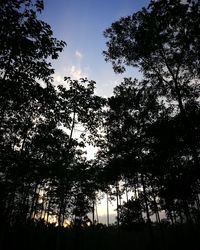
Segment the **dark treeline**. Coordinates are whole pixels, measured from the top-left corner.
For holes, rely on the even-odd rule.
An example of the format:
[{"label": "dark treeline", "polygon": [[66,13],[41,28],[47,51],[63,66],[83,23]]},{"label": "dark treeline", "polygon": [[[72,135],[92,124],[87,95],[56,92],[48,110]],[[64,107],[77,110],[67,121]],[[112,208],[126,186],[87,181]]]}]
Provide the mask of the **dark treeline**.
[{"label": "dark treeline", "polygon": [[[64,249],[68,246],[72,249],[126,249],[130,244],[136,249],[158,248],[169,249],[178,248],[195,249],[200,222],[200,168],[199,164],[200,138],[200,1],[165,0],[151,1],[149,7],[113,23],[104,33],[107,40],[107,50],[103,52],[106,60],[111,62],[116,73],[122,73],[129,67],[138,67],[143,74],[143,80],[127,78],[118,86],[114,88],[113,96],[106,99],[94,94],[95,82],[87,79],[74,80],[66,76],[60,85],[55,85],[53,81],[54,70],[51,65],[51,61],[57,59],[66,44],[53,37],[53,32],[48,24],[38,19],[38,15],[43,9],[43,0],[0,0],[0,7],[0,183],[0,243],[3,249],[14,249],[18,246],[22,249]],[[117,213],[116,224],[109,227],[96,223],[95,208],[99,191],[105,192],[107,199],[115,199],[117,203]],[[85,152],[88,143],[99,148],[95,160],[87,160]],[[102,239],[107,245],[102,245],[98,239]],[[126,201],[122,201],[122,195],[126,196]],[[109,226],[109,207],[107,221]],[[88,213],[93,214],[89,220]],[[68,222],[68,227],[63,229]]]}]

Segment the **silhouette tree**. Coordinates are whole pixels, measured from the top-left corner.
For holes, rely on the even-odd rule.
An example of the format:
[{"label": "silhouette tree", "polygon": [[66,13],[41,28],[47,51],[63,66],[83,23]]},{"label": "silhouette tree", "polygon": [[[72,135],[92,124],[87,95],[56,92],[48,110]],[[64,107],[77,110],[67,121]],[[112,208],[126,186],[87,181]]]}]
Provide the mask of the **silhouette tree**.
[{"label": "silhouette tree", "polygon": [[139,200],[137,199],[131,199],[126,202],[121,206],[120,207],[120,225],[126,229],[130,230],[134,228],[137,229],[138,226],[139,228],[144,221],[142,215],[142,207]]},{"label": "silhouette tree", "polygon": [[[53,37],[53,33],[49,25],[38,19],[38,15],[43,9],[43,1],[21,0],[23,1],[2,1],[0,8],[1,16],[1,54],[0,58],[1,76],[0,94],[1,110],[1,142],[0,146],[1,162],[0,170],[1,174],[2,197],[1,218],[11,225],[20,221],[24,223],[29,219],[36,218],[45,218],[49,219],[56,215],[60,226],[64,224],[64,220],[76,209],[76,196],[85,195],[87,206],[86,211],[90,206],[90,201],[95,199],[95,186],[90,173],[91,166],[83,157],[84,153],[82,149],[85,147],[84,143],[89,133],[96,135],[101,113],[101,108],[104,103],[104,99],[94,95],[95,82],[84,79],[75,82],[66,76],[65,81],[69,88],[65,88],[61,85],[57,88],[52,85],[52,76],[54,72],[48,59],[56,59],[66,43]],[[85,134],[81,134],[82,140],[76,138],[75,133],[77,124],[84,126]]]},{"label": "silhouette tree", "polygon": [[[27,191],[30,187],[26,177],[30,174],[29,163],[29,153],[26,148],[31,144],[31,140],[36,130],[36,124],[41,122],[47,115],[47,111],[55,98],[50,98],[56,94],[51,85],[52,74],[54,71],[47,59],[56,59],[66,43],[55,39],[52,35],[52,31],[49,25],[37,18],[37,14],[41,12],[43,8],[43,1],[35,1],[25,0],[23,1],[1,1],[0,8],[1,19],[0,24],[0,45],[1,49],[0,58],[0,109],[1,117],[0,123],[1,129],[0,134],[1,142],[0,146],[1,164],[0,168],[1,174],[1,185],[4,186],[2,195],[4,204],[2,209],[8,216],[2,217],[11,222],[11,216],[15,206],[19,211],[23,211],[16,201],[16,198],[19,202],[19,191],[23,196],[22,203],[27,212]],[[44,89],[38,81],[42,81],[47,85]]]},{"label": "silhouette tree", "polygon": [[[148,221],[150,221],[149,200],[148,195],[149,183],[149,174],[151,171],[147,166],[146,159],[150,150],[148,143],[149,143],[146,133],[148,127],[161,117],[162,109],[162,105],[157,101],[155,92],[150,86],[148,89],[143,85],[147,84],[147,81],[139,82],[137,80],[125,79],[123,83],[115,88],[114,95],[108,101],[108,108],[105,115],[105,130],[106,130],[104,146],[99,154],[100,158],[103,160],[104,168],[103,172],[105,177],[104,178],[106,182],[115,186],[118,187],[118,181],[125,180],[125,184],[131,185],[132,190],[136,193],[134,198],[136,199],[138,190],[142,187],[143,193],[143,201]],[[119,194],[116,194],[118,199]],[[164,112],[166,112],[163,106]]]},{"label": "silhouette tree", "polygon": [[[86,79],[80,79],[80,81],[72,80],[68,77],[64,79],[69,86],[66,90],[63,86],[59,86],[59,98],[62,105],[60,109],[60,122],[64,125],[66,129],[69,129],[69,140],[68,147],[70,150],[73,135],[76,130],[76,125],[81,126],[85,130],[80,136],[84,139],[80,144],[79,142],[79,147],[84,147],[84,140],[86,140],[87,134],[98,134],[98,124],[100,121],[101,110],[104,103],[104,99],[94,95],[95,81],[89,81]],[[78,171],[75,178],[75,186],[80,183],[79,190],[80,191],[76,190],[77,194],[82,193],[83,187],[81,183],[81,177],[85,176],[84,182],[85,180],[87,184],[87,177],[82,173],[81,175],[81,168],[88,165],[81,159],[81,154],[78,158],[76,157],[74,164],[75,170],[75,174],[77,170]],[[76,160],[79,167],[80,168],[76,168]],[[65,121],[67,113],[69,118]],[[93,181],[90,186],[94,185]],[[88,185],[88,192],[90,189]],[[77,183],[76,180],[78,181],[79,178],[79,182]],[[62,187],[61,190],[65,190]],[[70,164],[70,161],[67,163]],[[90,165],[87,167],[90,168]],[[65,181],[62,182],[65,183]]]},{"label": "silhouette tree", "polygon": [[194,131],[191,131],[191,126],[186,111],[185,107],[187,100],[196,99],[199,97],[199,43],[199,28],[200,8],[199,1],[189,1],[185,2],[178,0],[170,0],[166,1],[161,0],[157,1],[152,1],[147,9],[145,8],[131,16],[125,17],[114,23],[104,33],[105,37],[109,39],[107,43],[108,50],[104,52],[106,60],[112,62],[114,70],[119,73],[125,71],[125,66],[138,66],[146,78],[151,79],[153,86],[159,90],[161,95],[171,102],[176,102],[180,111],[185,128],[185,135],[184,137],[185,143],[189,145],[193,159],[197,169],[199,165],[197,149],[194,143],[195,139]]},{"label": "silhouette tree", "polygon": [[[157,129],[153,137],[149,136],[147,131],[144,137],[146,141],[144,145],[146,151],[144,161],[147,168],[145,172],[150,170],[150,173],[144,177],[152,183],[151,191],[157,189],[157,195],[160,191],[157,185],[168,187],[165,193],[169,195],[167,203],[170,203],[171,211],[181,206],[183,211],[178,214],[184,213],[189,220],[189,211],[198,207],[199,179],[199,148],[197,138],[200,136],[195,122],[196,118],[191,114],[191,109],[198,110],[199,102],[199,28],[200,7],[199,1],[191,1],[169,0],[167,1],[160,0],[156,1],[151,1],[148,8],[144,8],[140,11],[130,16],[122,18],[118,21],[114,23],[106,30],[104,34],[107,39],[107,51],[103,51],[106,61],[112,61],[113,68],[116,73],[121,73],[125,71],[127,66],[139,67],[143,74],[146,80],[143,85],[147,90],[150,85],[159,103],[163,102],[163,108],[159,107],[158,115],[163,109],[168,110],[167,115],[160,119],[155,119],[153,123],[148,125],[151,131],[153,124]],[[173,185],[180,185],[176,193]],[[152,209],[155,204],[155,194],[153,197]],[[137,145],[132,145],[129,143],[133,148],[137,148]],[[157,153],[153,150],[156,144]],[[186,190],[180,189],[183,184]],[[163,128],[156,126],[161,123]],[[145,113],[146,120],[149,113]],[[157,134],[163,138],[158,139]],[[194,111],[197,116],[199,111]],[[163,165],[163,159],[167,160]],[[137,83],[133,83],[137,88]],[[162,182],[166,179],[166,183]],[[141,128],[142,124],[140,120]]]}]

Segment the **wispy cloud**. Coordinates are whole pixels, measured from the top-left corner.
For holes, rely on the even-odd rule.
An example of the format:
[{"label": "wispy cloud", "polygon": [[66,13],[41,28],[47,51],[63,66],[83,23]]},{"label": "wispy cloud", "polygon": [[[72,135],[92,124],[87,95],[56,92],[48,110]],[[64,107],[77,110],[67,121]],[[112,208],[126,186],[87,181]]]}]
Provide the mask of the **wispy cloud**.
[{"label": "wispy cloud", "polygon": [[71,79],[75,80],[79,80],[81,78],[89,78],[90,68],[88,66],[83,68],[79,65],[73,64],[69,65],[69,66],[62,69],[60,69],[60,71],[55,72],[54,77],[53,75],[54,81],[54,85],[60,85],[60,84],[65,86],[66,88],[67,86],[65,80],[64,82],[64,77],[66,76],[71,77]]},{"label": "wispy cloud", "polygon": [[88,74],[83,70],[82,69],[80,66],[72,65],[71,65],[67,72],[68,72],[68,75],[73,79],[77,80],[81,78],[88,77]]},{"label": "wispy cloud", "polygon": [[79,50],[76,50],[75,53],[76,58],[81,59],[82,59],[83,55]]}]

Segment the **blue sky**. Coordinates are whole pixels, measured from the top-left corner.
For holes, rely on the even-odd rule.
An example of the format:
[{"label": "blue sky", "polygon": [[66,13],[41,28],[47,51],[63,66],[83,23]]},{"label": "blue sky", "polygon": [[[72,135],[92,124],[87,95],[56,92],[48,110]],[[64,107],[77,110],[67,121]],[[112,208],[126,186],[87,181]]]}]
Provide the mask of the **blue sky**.
[{"label": "blue sky", "polygon": [[110,62],[106,63],[102,54],[102,51],[106,49],[105,43],[106,41],[103,35],[104,30],[121,17],[129,15],[139,10],[143,7],[148,5],[149,0],[44,0],[44,10],[40,18],[50,24],[56,38],[64,40],[67,44],[59,59],[52,64],[56,71],[55,78],[55,83],[62,83],[63,76],[70,76],[75,79],[87,76],[89,79],[97,82],[96,94],[104,96],[110,96],[112,93],[113,87],[121,82],[124,76],[140,77],[136,69],[132,69],[125,75],[116,75],[113,71]]}]

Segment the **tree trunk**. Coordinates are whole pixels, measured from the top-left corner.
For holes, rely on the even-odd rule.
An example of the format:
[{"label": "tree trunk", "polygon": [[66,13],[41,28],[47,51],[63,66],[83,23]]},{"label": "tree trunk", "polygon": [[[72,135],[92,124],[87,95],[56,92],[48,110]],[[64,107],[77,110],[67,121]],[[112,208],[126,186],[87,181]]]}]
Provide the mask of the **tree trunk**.
[{"label": "tree trunk", "polygon": [[107,200],[107,225],[109,228],[109,201],[108,192],[106,196]]},{"label": "tree trunk", "polygon": [[92,210],[92,223],[94,227],[95,224],[95,202],[93,199]]},{"label": "tree trunk", "polygon": [[142,172],[141,174],[141,183],[143,188],[143,192],[145,204],[146,212],[147,219],[147,223],[149,231],[150,243],[150,249],[153,250],[154,248],[154,238],[153,229],[152,227],[150,215],[148,203],[148,198],[146,190],[146,185],[144,180],[144,176]]},{"label": "tree trunk", "polygon": [[117,226],[119,229],[119,215],[120,217],[119,212],[119,186],[117,182],[116,187],[116,192],[117,206]]},{"label": "tree trunk", "polygon": [[147,218],[147,222],[151,224],[150,214],[149,209],[148,203],[148,199],[146,191],[146,185],[145,185],[143,173],[141,173],[141,182],[143,190],[144,199],[145,205],[146,214]]}]

